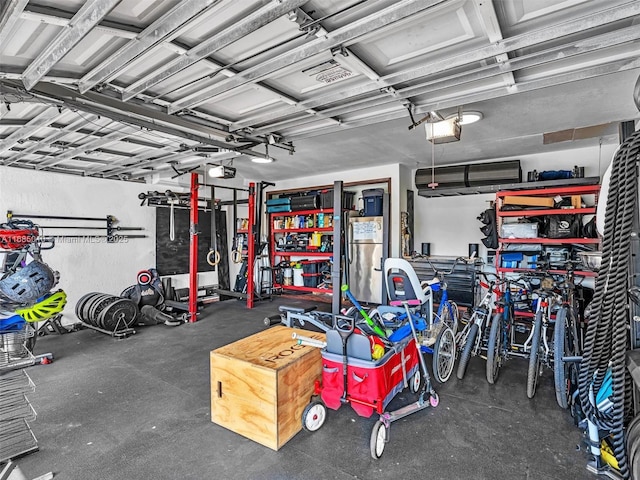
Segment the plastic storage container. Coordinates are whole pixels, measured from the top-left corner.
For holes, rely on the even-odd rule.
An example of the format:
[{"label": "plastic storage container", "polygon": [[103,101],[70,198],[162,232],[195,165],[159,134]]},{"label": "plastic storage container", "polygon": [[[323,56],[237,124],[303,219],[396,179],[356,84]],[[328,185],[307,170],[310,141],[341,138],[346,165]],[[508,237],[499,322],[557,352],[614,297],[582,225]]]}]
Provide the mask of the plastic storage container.
[{"label": "plastic storage container", "polygon": [[303,268],[293,268],[293,285],[296,286],[304,286],[303,272]]},{"label": "plastic storage container", "polygon": [[383,201],[384,189],[380,188],[376,188],[374,189],[367,189],[363,190],[362,194],[364,203],[364,216],[381,216],[383,213]]},{"label": "plastic storage container", "polygon": [[501,238],[538,238],[538,223],[512,223],[510,224],[503,224],[501,230]]},{"label": "plastic storage container", "polygon": [[308,287],[314,288],[318,286],[320,277],[320,273],[302,273],[303,281],[303,286]]},{"label": "plastic storage container", "polygon": [[[334,193],[333,189],[320,190],[320,207],[323,209],[332,209],[334,205],[333,199]],[[350,210],[354,208],[354,201],[356,192],[350,191],[343,191],[342,198],[342,208]]]}]

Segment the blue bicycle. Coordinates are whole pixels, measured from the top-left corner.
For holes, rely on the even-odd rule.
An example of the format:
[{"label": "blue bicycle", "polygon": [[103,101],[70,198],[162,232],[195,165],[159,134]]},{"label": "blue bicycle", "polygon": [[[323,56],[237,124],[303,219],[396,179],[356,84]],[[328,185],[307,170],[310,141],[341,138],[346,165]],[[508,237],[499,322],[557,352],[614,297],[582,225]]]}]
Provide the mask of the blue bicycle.
[{"label": "blue bicycle", "polygon": [[459,323],[459,312],[458,305],[448,297],[447,284],[444,277],[451,274],[459,263],[465,263],[468,261],[463,257],[456,258],[452,266],[448,271],[440,270],[434,265],[429,257],[418,255],[414,258],[424,258],[433,270],[435,275],[432,281],[421,281],[421,287],[425,290],[428,286],[433,293],[442,292],[440,301],[436,314],[437,320],[442,322],[450,327],[455,337],[457,332]]}]

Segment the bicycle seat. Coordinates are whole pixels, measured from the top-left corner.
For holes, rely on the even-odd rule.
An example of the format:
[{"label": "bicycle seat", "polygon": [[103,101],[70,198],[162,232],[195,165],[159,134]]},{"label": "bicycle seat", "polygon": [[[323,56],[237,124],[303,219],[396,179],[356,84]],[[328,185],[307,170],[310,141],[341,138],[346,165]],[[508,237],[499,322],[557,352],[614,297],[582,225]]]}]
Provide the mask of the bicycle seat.
[{"label": "bicycle seat", "polygon": [[435,277],[431,280],[425,281],[421,281],[421,287],[423,291],[430,288],[432,292],[436,292],[440,291],[441,287],[441,280],[436,277]]}]

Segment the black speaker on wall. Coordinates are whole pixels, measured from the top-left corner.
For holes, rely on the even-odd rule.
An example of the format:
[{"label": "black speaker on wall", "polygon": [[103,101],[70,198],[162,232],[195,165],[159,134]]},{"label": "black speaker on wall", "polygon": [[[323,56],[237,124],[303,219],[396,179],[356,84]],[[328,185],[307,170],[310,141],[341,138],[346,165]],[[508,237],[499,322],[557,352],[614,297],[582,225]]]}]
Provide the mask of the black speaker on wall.
[{"label": "black speaker on wall", "polygon": [[430,243],[422,243],[422,249],[421,254],[425,256],[430,256]]},{"label": "black speaker on wall", "polygon": [[474,258],[479,256],[479,244],[475,243],[470,243],[469,246],[468,255],[470,258],[473,257],[475,257]]}]

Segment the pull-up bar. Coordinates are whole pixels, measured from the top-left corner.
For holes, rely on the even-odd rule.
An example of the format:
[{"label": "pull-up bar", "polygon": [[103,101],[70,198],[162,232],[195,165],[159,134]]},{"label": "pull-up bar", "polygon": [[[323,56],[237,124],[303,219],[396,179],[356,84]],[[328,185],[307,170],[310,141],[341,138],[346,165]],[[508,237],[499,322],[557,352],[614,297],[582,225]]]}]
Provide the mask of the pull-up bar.
[{"label": "pull-up bar", "polygon": [[[190,200],[190,232],[189,253],[190,257],[189,264],[189,294],[188,311],[189,322],[197,322],[198,262],[198,220],[199,200],[198,193],[200,185],[198,181],[198,174],[192,171],[189,196]],[[237,201],[237,191],[246,191],[250,194],[247,200],[249,211],[248,218],[250,229],[248,237],[247,293],[247,308],[253,308],[255,296],[254,289],[254,265],[256,233],[254,224],[256,219],[255,190],[255,183],[250,183],[248,189],[241,189],[233,187],[224,187],[218,186],[214,188],[225,188],[234,190],[234,216],[236,218],[235,205],[246,202]],[[215,216],[215,199],[211,198],[212,211]]]}]

